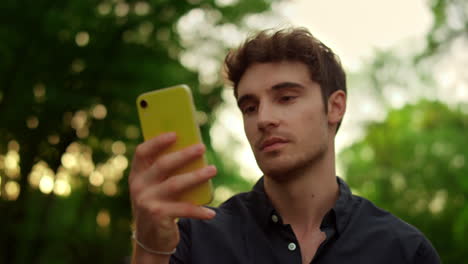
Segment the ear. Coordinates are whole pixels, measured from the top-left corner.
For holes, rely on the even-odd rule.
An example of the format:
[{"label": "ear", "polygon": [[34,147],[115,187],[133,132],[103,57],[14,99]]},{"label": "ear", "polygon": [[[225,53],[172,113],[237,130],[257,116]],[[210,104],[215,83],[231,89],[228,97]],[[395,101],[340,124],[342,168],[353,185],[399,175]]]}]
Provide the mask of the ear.
[{"label": "ear", "polygon": [[343,90],[338,90],[331,94],[329,98],[328,99],[328,124],[331,126],[335,127],[335,131],[338,124],[342,119],[346,111],[346,94]]}]

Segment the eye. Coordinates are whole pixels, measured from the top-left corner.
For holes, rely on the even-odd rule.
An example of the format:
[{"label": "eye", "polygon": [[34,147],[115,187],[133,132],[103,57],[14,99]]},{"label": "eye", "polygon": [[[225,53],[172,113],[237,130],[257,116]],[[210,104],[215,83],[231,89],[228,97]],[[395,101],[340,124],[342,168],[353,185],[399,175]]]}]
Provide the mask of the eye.
[{"label": "eye", "polygon": [[249,105],[247,106],[242,108],[242,113],[245,114],[250,114],[256,111],[256,109],[257,109],[255,105]]},{"label": "eye", "polygon": [[288,102],[296,98],[298,96],[281,96],[280,99],[281,102]]}]

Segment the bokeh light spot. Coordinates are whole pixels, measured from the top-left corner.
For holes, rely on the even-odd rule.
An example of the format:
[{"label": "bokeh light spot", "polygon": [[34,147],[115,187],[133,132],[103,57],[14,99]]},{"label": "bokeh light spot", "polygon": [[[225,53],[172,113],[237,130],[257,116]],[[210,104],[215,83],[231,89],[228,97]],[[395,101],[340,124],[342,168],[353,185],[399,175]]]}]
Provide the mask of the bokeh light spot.
[{"label": "bokeh light spot", "polygon": [[63,196],[68,196],[71,192],[71,188],[68,182],[62,179],[58,179],[55,183],[54,192],[56,195]]},{"label": "bokeh light spot", "polygon": [[69,169],[75,167],[77,165],[77,161],[75,156],[73,154],[69,153],[66,153],[62,156],[61,161],[62,163],[65,168]]},{"label": "bokeh light spot", "polygon": [[44,193],[45,194],[50,194],[54,187],[54,182],[53,178],[49,175],[43,175],[39,183],[39,187],[40,191]]},{"label": "bokeh light spot", "polygon": [[112,163],[115,168],[119,170],[124,171],[128,166],[128,160],[125,156],[121,155],[117,155],[113,160]]},{"label": "bokeh light spot", "polygon": [[140,1],[141,2],[137,2],[134,7],[135,13],[136,14],[142,16],[147,15],[149,13],[150,9],[150,5],[146,2]]},{"label": "bokeh light spot", "polygon": [[20,148],[20,147],[17,141],[13,140],[12,140],[10,141],[9,141],[8,145],[8,149],[11,150],[18,152],[19,152]]},{"label": "bokeh light spot", "polygon": [[105,106],[101,104],[99,104],[95,106],[92,111],[92,114],[95,119],[103,119],[105,118],[107,114],[107,110]]},{"label": "bokeh light spot", "polygon": [[80,73],[81,72],[85,69],[86,65],[84,61],[85,60],[80,59],[76,59],[72,62],[71,66],[71,70],[76,73]]},{"label": "bokeh light spot", "polygon": [[6,198],[9,200],[16,200],[19,195],[20,191],[20,186],[17,182],[13,181],[7,181],[5,185],[5,190]]},{"label": "bokeh light spot", "polygon": [[48,141],[51,145],[55,145],[59,143],[60,141],[60,137],[58,135],[54,134],[55,135],[49,135],[48,137]]},{"label": "bokeh light spot", "polygon": [[125,154],[126,150],[126,148],[125,144],[121,141],[115,141],[112,145],[111,149],[112,149],[113,154],[118,155]]},{"label": "bokeh light spot", "polygon": [[83,111],[81,110],[76,112],[71,121],[71,127],[77,130],[80,129],[84,127],[87,121],[87,114]]},{"label": "bokeh light spot", "polygon": [[43,102],[45,98],[46,91],[45,86],[43,83],[39,83],[33,86],[33,92],[36,102]]},{"label": "bokeh light spot", "polygon": [[128,4],[123,2],[119,2],[115,7],[115,15],[119,17],[123,17],[127,15],[129,11],[129,6]]},{"label": "bokeh light spot", "polygon": [[140,135],[140,131],[137,127],[133,125],[128,125],[125,131],[125,133],[126,137],[130,139],[137,139]]},{"label": "bokeh light spot", "polygon": [[34,129],[38,127],[39,123],[39,121],[37,117],[35,116],[31,116],[27,118],[26,123],[26,124],[29,129]]},{"label": "bokeh light spot", "polygon": [[99,172],[97,171],[95,171],[91,173],[89,177],[89,181],[92,185],[97,186],[103,185],[104,179],[103,175]]},{"label": "bokeh light spot", "polygon": [[83,31],[79,32],[78,32],[75,37],[75,41],[78,46],[83,47],[87,45],[88,45],[90,38],[89,34],[87,32]]},{"label": "bokeh light spot", "polygon": [[101,209],[97,215],[96,220],[96,221],[99,226],[103,228],[105,228],[109,226],[111,220],[110,215],[108,211],[109,210],[102,209],[102,211]]},{"label": "bokeh light spot", "polygon": [[104,15],[108,15],[111,11],[111,5],[109,3],[103,2],[99,4],[97,8],[99,14]]},{"label": "bokeh light spot", "polygon": [[103,186],[103,192],[108,196],[113,196],[117,194],[117,185],[113,182],[105,182]]}]

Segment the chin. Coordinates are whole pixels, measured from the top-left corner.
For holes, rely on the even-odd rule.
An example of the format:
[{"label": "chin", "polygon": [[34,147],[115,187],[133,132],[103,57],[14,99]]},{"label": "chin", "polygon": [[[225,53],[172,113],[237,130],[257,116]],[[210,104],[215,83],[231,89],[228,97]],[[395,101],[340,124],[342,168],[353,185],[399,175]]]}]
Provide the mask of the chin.
[{"label": "chin", "polygon": [[275,159],[271,159],[267,161],[263,161],[257,162],[264,175],[268,177],[277,181],[287,181],[293,179],[295,174],[300,170],[309,165],[310,163],[303,160],[294,159],[293,157],[288,158],[290,159],[282,158]]},{"label": "chin", "polygon": [[260,166],[260,168],[266,177],[268,177],[276,181],[286,181],[291,179],[292,178],[291,174],[292,168],[289,166],[279,166],[275,165],[277,166]]},{"label": "chin", "polygon": [[326,155],[327,151],[327,146],[323,145],[318,148],[314,151],[304,154],[306,155],[298,156],[295,155],[291,156],[277,155],[276,157],[272,157],[256,160],[259,166],[264,175],[274,180],[279,181],[288,181],[293,179],[297,176],[303,175],[303,172],[309,168],[314,167],[317,163],[321,162]]}]

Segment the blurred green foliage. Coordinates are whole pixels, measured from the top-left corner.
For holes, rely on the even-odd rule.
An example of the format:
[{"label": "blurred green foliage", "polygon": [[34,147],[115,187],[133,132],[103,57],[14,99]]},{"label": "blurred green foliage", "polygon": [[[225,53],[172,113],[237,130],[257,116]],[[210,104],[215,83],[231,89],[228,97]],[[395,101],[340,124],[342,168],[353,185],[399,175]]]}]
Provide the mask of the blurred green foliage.
[{"label": "blurred green foliage", "polygon": [[445,263],[463,263],[468,246],[463,242],[468,230],[468,208],[466,204],[468,200],[468,159],[468,138],[466,134],[468,127],[468,103],[453,110],[440,102],[423,101],[413,105],[407,105],[401,109],[390,111],[384,122],[373,122],[368,125],[365,137],[341,153],[340,158],[344,164],[346,179],[353,191],[371,200],[379,206],[391,212],[419,228],[433,243]]},{"label": "blurred green foliage", "polygon": [[[218,78],[208,83],[200,82],[198,72],[183,66],[180,59],[188,45],[196,46],[210,41],[215,42],[222,52],[226,52],[226,44],[207,35],[188,43],[179,33],[178,27],[183,26],[194,32],[213,30],[223,26],[238,28],[244,16],[269,10],[270,0],[217,1],[121,0],[24,1],[9,0],[1,2],[0,31],[0,198],[0,263],[118,263],[130,254],[130,227],[131,221],[126,174],[135,146],[142,140],[139,132],[135,101],[138,94],[158,88],[184,83],[193,88],[196,106],[200,112],[202,137],[208,149],[208,160],[218,166],[219,175],[214,182],[216,186],[221,182],[233,190],[246,189],[250,184],[240,177],[233,162],[221,163],[211,144],[209,132],[215,117],[209,114],[221,103],[222,82]],[[182,18],[191,15],[205,20],[205,25],[180,24]]]},{"label": "blurred green foliage", "polygon": [[[468,143],[468,102],[460,100],[449,106],[435,99],[443,93],[455,93],[455,85],[467,85],[465,76],[460,76],[457,83],[442,90],[437,87],[438,61],[443,58],[455,61],[459,54],[453,53],[452,47],[456,40],[468,40],[468,2],[463,0],[435,0],[428,1],[433,17],[433,23],[425,38],[425,48],[402,58],[392,50],[378,51],[365,70],[369,91],[388,113],[385,120],[368,123],[365,127],[364,137],[340,153],[339,157],[348,183],[354,192],[371,200],[378,206],[391,212],[420,229],[431,241],[440,255],[443,263],[465,263],[468,246],[463,242],[468,233],[468,151],[466,147]],[[392,96],[395,92],[405,96],[405,102],[414,102],[392,110]],[[433,99],[414,100],[421,97]]]}]

